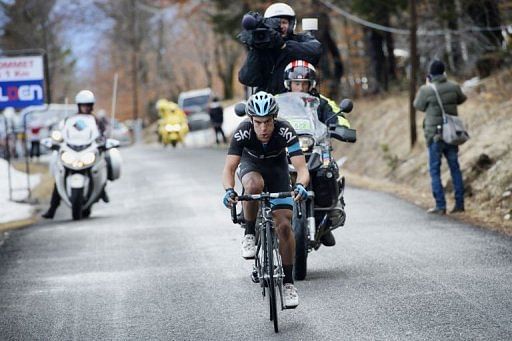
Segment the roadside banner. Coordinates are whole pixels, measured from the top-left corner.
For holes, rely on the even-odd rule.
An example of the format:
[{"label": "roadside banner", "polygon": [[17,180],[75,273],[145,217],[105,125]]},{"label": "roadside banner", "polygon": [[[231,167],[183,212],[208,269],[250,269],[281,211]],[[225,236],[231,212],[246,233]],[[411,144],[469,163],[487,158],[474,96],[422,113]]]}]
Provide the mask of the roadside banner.
[{"label": "roadside banner", "polygon": [[22,108],[34,105],[40,105],[44,104],[44,81],[43,56],[19,56],[17,57],[0,57],[0,110],[7,107]]}]

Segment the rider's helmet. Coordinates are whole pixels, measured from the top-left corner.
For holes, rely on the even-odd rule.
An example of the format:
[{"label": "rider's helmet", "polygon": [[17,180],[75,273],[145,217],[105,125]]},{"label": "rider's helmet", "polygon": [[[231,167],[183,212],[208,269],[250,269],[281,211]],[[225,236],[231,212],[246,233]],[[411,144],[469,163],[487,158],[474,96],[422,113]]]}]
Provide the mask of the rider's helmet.
[{"label": "rider's helmet", "polygon": [[264,117],[271,116],[276,117],[279,111],[277,102],[272,94],[262,91],[260,91],[250,97],[246,105],[246,114],[250,117]]},{"label": "rider's helmet", "polygon": [[161,112],[165,110],[165,106],[166,106],[168,101],[167,100],[162,98],[163,99],[160,99],[156,102],[155,107],[158,112]]},{"label": "rider's helmet", "polygon": [[88,90],[80,90],[82,91],[78,92],[75,98],[75,100],[76,104],[80,105],[81,104],[94,104],[95,102],[95,97],[92,91]]},{"label": "rider's helmet", "polygon": [[284,3],[276,3],[269,6],[266,10],[264,14],[264,18],[285,18],[289,20],[289,25],[287,35],[292,34],[295,29],[296,23],[296,16],[295,12],[292,7]]},{"label": "rider's helmet", "polygon": [[290,63],[285,67],[284,74],[284,85],[287,90],[291,90],[291,81],[309,81],[310,83],[309,90],[313,89],[316,85],[316,70],[313,65],[306,61],[300,60],[295,60]]},{"label": "rider's helmet", "polygon": [[179,106],[174,102],[170,101],[167,104],[167,109],[171,111],[171,112],[175,112],[175,111],[179,110]]}]

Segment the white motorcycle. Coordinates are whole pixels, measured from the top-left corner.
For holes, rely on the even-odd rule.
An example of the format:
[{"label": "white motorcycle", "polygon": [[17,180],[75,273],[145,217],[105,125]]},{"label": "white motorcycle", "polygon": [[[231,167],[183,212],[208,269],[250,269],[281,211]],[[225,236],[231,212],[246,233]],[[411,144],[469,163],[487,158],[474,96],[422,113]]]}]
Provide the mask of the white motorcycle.
[{"label": "white motorcycle", "polygon": [[66,119],[61,131],[52,132],[51,137],[43,140],[43,145],[50,149],[54,150],[50,166],[60,198],[72,209],[72,220],[79,220],[90,216],[93,204],[100,200],[108,180],[114,181],[120,177],[122,159],[118,149],[119,141],[112,139],[101,140],[95,118],[90,115],[77,114]]}]

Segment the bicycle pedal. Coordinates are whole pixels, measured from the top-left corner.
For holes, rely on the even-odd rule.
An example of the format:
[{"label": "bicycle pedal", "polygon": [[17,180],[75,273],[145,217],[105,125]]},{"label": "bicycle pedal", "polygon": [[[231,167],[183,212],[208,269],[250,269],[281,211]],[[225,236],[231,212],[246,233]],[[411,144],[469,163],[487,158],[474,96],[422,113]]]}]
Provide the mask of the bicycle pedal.
[{"label": "bicycle pedal", "polygon": [[295,306],[291,306],[291,307],[284,306],[284,310],[292,310],[297,308],[298,306],[299,305]]}]

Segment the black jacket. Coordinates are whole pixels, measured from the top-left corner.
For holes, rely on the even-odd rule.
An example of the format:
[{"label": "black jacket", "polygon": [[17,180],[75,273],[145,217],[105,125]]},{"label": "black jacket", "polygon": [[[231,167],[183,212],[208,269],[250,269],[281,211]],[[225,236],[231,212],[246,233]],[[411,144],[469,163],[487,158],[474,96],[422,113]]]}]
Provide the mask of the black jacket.
[{"label": "black jacket", "polygon": [[281,49],[263,49],[249,48],[246,60],[239,72],[238,77],[240,82],[246,86],[257,87],[257,91],[265,91],[274,94],[283,93],[287,91],[284,85],[284,70],[287,64],[294,60],[305,60],[317,66],[322,50],[321,43],[310,34],[294,35],[285,40],[286,46]]},{"label": "black jacket", "polygon": [[218,125],[222,125],[223,121],[223,109],[219,102],[214,102],[210,105],[209,109],[209,113],[211,121],[214,126]]}]

